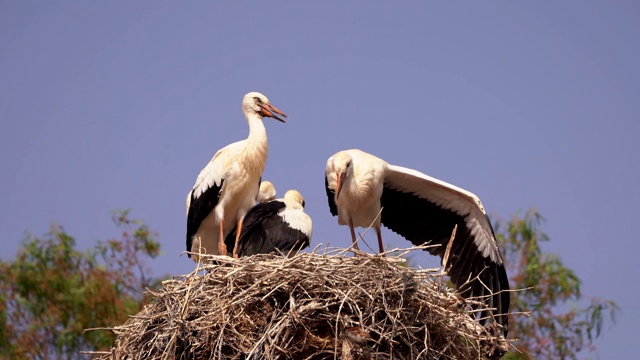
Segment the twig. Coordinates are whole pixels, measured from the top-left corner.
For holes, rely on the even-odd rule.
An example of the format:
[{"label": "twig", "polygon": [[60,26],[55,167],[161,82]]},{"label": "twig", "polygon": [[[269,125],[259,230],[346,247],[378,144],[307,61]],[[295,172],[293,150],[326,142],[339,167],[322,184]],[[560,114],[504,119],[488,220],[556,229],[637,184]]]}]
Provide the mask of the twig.
[{"label": "twig", "polygon": [[[449,359],[493,357],[508,350],[510,342],[484,328],[470,316],[488,309],[480,298],[465,299],[467,305],[453,311],[447,307],[456,299],[455,292],[437,284],[444,275],[443,269],[415,269],[399,266],[412,251],[422,251],[434,245],[428,245],[385,251],[385,255],[360,253],[356,257],[347,256],[352,250],[318,245],[309,253],[299,253],[292,256],[260,255],[238,259],[222,256],[202,255],[202,262],[190,274],[177,276],[162,283],[162,288],[152,293],[156,298],[121,326],[88,330],[115,332],[117,338],[110,352],[93,352],[88,354],[99,359],[168,359],[191,358],[233,359],[290,358],[310,359],[314,358]],[[353,341],[339,324],[362,331],[366,336]],[[442,265],[447,265],[450,242]]]}]

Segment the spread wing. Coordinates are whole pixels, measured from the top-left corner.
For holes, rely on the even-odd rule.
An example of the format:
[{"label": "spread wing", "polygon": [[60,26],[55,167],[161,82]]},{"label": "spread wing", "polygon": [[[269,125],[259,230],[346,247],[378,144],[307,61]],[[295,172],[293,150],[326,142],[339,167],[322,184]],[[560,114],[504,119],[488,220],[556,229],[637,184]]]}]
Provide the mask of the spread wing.
[{"label": "spread wing", "polygon": [[[385,226],[404,237],[417,246],[426,243],[442,245],[427,250],[431,253],[443,257],[455,225],[457,229],[449,255],[447,272],[463,297],[478,297],[497,309],[494,315],[495,321],[507,328],[507,315],[510,303],[509,284],[501,253],[498,248],[493,229],[479,199],[472,193],[414,170],[397,166],[389,165],[386,172],[381,204],[383,208],[381,220]],[[479,315],[484,318],[488,313]]]}]

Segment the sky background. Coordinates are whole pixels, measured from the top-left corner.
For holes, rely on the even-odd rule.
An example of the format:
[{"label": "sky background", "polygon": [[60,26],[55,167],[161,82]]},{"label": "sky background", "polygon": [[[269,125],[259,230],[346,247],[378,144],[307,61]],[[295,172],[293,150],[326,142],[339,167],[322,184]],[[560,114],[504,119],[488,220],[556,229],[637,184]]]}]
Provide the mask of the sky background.
[{"label": "sky background", "polygon": [[[292,187],[303,193],[314,227],[312,244],[349,245],[350,231],[329,214],[323,178],[326,159],[340,149],[359,148],[395,164],[413,168],[476,193],[494,218],[506,219],[533,206],[547,219],[542,229],[552,238],[543,249],[554,252],[583,279],[583,294],[616,300],[622,311],[615,325],[607,321],[602,337],[597,340],[598,354],[583,354],[604,359],[637,356],[638,296],[638,244],[640,164],[640,3],[591,1],[393,2],[234,2],[14,1],[0,0],[0,213],[1,259],[12,259],[26,234],[44,235],[52,222],[60,224],[85,248],[97,241],[119,235],[109,218],[113,209],[128,209],[158,233],[164,254],[151,263],[156,273],[185,274],[194,268],[193,262],[180,254],[185,248],[185,198],[200,171],[218,149],[249,135],[240,105],[245,92],[260,91],[291,118],[286,125],[265,118],[271,151],[263,178],[274,182],[279,196]],[[391,248],[410,244],[387,230],[382,235]],[[418,266],[436,266],[435,257],[417,257]],[[367,234],[368,243],[375,248],[375,235]]]}]

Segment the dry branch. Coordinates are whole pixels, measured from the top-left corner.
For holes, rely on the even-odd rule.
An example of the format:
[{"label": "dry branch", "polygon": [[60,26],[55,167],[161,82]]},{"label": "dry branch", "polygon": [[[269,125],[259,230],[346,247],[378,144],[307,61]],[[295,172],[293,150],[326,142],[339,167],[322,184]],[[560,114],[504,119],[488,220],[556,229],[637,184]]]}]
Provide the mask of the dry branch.
[{"label": "dry branch", "polygon": [[398,265],[405,254],[424,246],[396,251],[394,256],[367,255],[347,257],[345,249],[338,249],[301,253],[295,256],[261,255],[235,260],[228,257],[208,256],[217,265],[204,265],[190,274],[165,281],[152,302],[122,325],[111,329],[118,336],[112,350],[97,355],[101,359],[452,359],[497,358],[506,351],[509,345],[505,338],[494,335],[500,331],[489,331],[472,319],[470,309],[450,306],[458,300],[452,291],[440,285],[442,273],[437,270],[412,269]]}]

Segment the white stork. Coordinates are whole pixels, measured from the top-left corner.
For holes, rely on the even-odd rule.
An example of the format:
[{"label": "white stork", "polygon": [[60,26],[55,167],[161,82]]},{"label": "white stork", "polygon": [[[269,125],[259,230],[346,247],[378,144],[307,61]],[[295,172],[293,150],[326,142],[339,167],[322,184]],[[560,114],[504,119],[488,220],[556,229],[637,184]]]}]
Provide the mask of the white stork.
[{"label": "white stork", "polygon": [[[278,114],[286,118],[285,114],[269,103],[268,98],[257,92],[250,92],[243,97],[242,109],[249,126],[249,135],[247,139],[233,143],[218,151],[198,176],[194,186],[187,196],[187,222],[186,247],[188,252],[221,255],[227,255],[227,247],[224,241],[226,235],[236,226],[241,227],[244,215],[255,203],[259,188],[260,180],[267,160],[268,146],[266,130],[262,120],[264,116],[273,118],[284,123],[285,121],[275,114]],[[194,261],[198,261],[199,257],[194,255]]]},{"label": "white stork", "polygon": [[[426,243],[442,245],[427,249],[431,254],[443,257],[455,225],[457,230],[450,248],[446,270],[461,295],[466,298],[477,297],[486,302],[489,308],[495,308],[494,318],[497,323],[502,324],[506,338],[508,325],[507,315],[510,303],[509,284],[501,253],[496,242],[494,231],[479,198],[472,193],[414,170],[389,164],[380,158],[356,149],[338,152],[329,158],[326,165],[325,184],[331,214],[338,217],[339,225],[349,225],[354,246],[357,250],[354,227],[368,227],[372,224],[376,231],[380,252],[384,251],[380,229],[381,223],[418,246]],[[481,323],[486,324],[489,313],[484,311],[480,316]]]},{"label": "white stork", "polygon": [[[248,211],[244,219],[238,245],[238,256],[246,256],[270,253],[278,250],[283,253],[289,253],[294,254],[298,251],[309,246],[312,233],[312,220],[304,211],[305,202],[301,194],[295,190],[290,190],[285,193],[284,198],[257,204]],[[227,246],[233,243],[237,232],[237,228],[226,237]]]},{"label": "white stork", "polygon": [[257,194],[256,201],[258,203],[263,203],[274,200],[276,196],[276,190],[273,184],[269,181],[262,181],[260,184],[258,195]]}]

